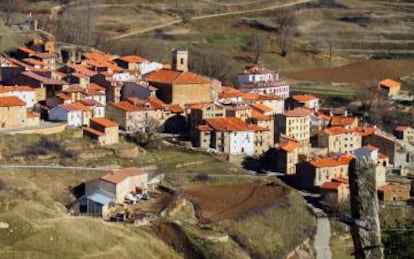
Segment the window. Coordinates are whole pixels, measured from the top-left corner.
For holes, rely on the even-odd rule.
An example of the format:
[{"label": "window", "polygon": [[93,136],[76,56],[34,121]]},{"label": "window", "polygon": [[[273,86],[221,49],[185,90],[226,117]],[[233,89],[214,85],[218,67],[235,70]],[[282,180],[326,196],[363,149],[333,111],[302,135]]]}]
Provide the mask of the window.
[{"label": "window", "polygon": [[183,65],[184,63],[184,58],[181,58],[180,60],[180,64]]}]

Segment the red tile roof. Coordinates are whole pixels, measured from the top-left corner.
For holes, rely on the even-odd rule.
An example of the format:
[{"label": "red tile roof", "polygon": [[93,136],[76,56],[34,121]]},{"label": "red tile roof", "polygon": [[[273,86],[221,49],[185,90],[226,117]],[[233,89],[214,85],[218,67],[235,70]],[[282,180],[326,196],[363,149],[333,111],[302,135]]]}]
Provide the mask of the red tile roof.
[{"label": "red tile roof", "polygon": [[324,133],[328,135],[339,135],[344,134],[349,132],[353,132],[342,127],[330,127],[332,128],[327,128],[321,131]]},{"label": "red tile roof", "polygon": [[332,181],[335,182],[340,182],[345,184],[349,184],[349,180],[347,178],[337,177],[335,178],[333,178]]},{"label": "red tile roof", "polygon": [[166,105],[165,110],[169,111],[173,113],[183,113],[184,111],[184,109],[178,104],[172,104],[167,106]]},{"label": "red tile roof", "polygon": [[66,84],[68,83],[62,80],[48,78],[35,73],[30,71],[25,71],[21,73],[21,74],[27,77],[29,77],[44,84],[51,85],[61,85]]},{"label": "red tile roof", "polygon": [[374,134],[376,130],[376,128],[374,127],[364,127],[360,126],[353,129],[353,130],[362,136],[369,136]]},{"label": "red tile roof", "polygon": [[82,110],[77,107],[71,104],[62,104],[57,107],[59,107],[69,112],[74,111],[80,111]]},{"label": "red tile roof", "polygon": [[299,146],[298,142],[292,141],[287,141],[285,142],[281,142],[279,146],[280,148],[281,149],[287,152],[292,152],[296,150]]},{"label": "red tile roof", "polygon": [[83,127],[83,130],[88,132],[96,136],[103,136],[106,135],[102,132],[92,128],[88,127]]},{"label": "red tile roof", "polygon": [[355,117],[349,117],[351,116],[346,117],[338,116],[333,116],[331,120],[331,126],[345,126],[353,124],[358,119]]},{"label": "red tile roof", "polygon": [[97,74],[97,73],[89,69],[90,68],[83,65],[77,64],[69,64],[68,67],[76,71],[77,73],[85,75],[91,77]]},{"label": "red tile roof", "polygon": [[127,112],[133,111],[137,111],[142,110],[135,105],[127,101],[122,101],[118,103],[113,103],[110,105],[116,108],[120,109]]},{"label": "red tile roof", "polygon": [[257,120],[258,121],[268,121],[272,120],[272,117],[270,116],[265,115],[262,113],[256,110],[252,110],[251,118],[252,116],[252,118]]},{"label": "red tile roof", "polygon": [[305,102],[313,100],[318,100],[320,99],[316,97],[316,96],[308,94],[303,94],[305,95],[293,95],[293,99],[299,102]]},{"label": "red tile roof", "polygon": [[144,170],[140,168],[132,167],[131,168],[117,169],[101,177],[101,179],[111,183],[117,184],[123,181],[129,177],[140,175],[144,174]]},{"label": "red tile roof", "polygon": [[28,54],[34,54],[37,53],[33,50],[29,48],[25,47],[19,47],[18,50],[24,52]]},{"label": "red tile roof", "polygon": [[40,117],[40,114],[35,112],[29,112],[31,111],[27,112],[27,118],[36,118]]},{"label": "red tile roof", "polygon": [[215,118],[209,119],[207,120],[207,124],[212,128],[217,131],[231,132],[232,131],[254,131],[254,129],[250,128],[249,125],[239,118],[233,117],[228,117],[226,118]]},{"label": "red tile roof", "polygon": [[252,108],[257,110],[263,113],[268,112],[272,112],[273,110],[272,108],[266,105],[258,103],[256,103],[251,105]]},{"label": "red tile roof", "polygon": [[17,97],[13,96],[3,96],[5,97],[0,97],[0,107],[11,107],[20,106],[24,106],[27,104],[24,101]]},{"label": "red tile roof", "polygon": [[302,108],[296,108],[292,110],[285,111],[284,115],[287,117],[303,117],[310,116],[311,112],[310,110]]},{"label": "red tile roof", "polygon": [[222,92],[218,94],[220,98],[227,98],[244,97],[242,96],[246,95],[237,89],[230,87],[222,87]]},{"label": "red tile roof", "polygon": [[329,190],[338,190],[341,185],[343,185],[343,183],[341,182],[327,182],[323,183],[320,187],[320,189]]},{"label": "red tile roof", "polygon": [[11,92],[15,91],[20,92],[28,92],[35,91],[35,89],[29,86],[0,86],[0,92]]},{"label": "red tile roof", "polygon": [[206,125],[198,125],[196,128],[200,131],[211,131],[213,130],[210,126]]},{"label": "red tile roof", "polygon": [[105,127],[118,127],[119,125],[119,124],[113,121],[109,120],[105,118],[99,117],[95,117],[90,120]]},{"label": "red tile roof", "polygon": [[156,83],[173,84],[203,84],[210,83],[211,81],[199,75],[189,72],[185,72],[167,69],[162,69],[154,72],[150,74],[147,78],[148,81]]},{"label": "red tile roof", "polygon": [[337,157],[333,157],[317,159],[311,160],[310,163],[314,166],[319,168],[328,167],[334,167],[338,166],[349,165],[349,164],[354,157],[350,155],[345,155],[343,156]]},{"label": "red tile roof", "polygon": [[379,148],[373,145],[369,144],[363,147],[364,148],[372,152],[374,151],[378,151],[379,149]]},{"label": "red tile roof", "polygon": [[397,81],[390,79],[384,79],[386,80],[382,80],[380,83],[381,86],[389,88],[393,88],[400,87],[401,85],[401,83]]},{"label": "red tile roof", "polygon": [[119,59],[125,62],[130,63],[143,63],[148,62],[148,60],[142,57],[134,55],[129,55],[131,56],[124,56],[120,58]]}]

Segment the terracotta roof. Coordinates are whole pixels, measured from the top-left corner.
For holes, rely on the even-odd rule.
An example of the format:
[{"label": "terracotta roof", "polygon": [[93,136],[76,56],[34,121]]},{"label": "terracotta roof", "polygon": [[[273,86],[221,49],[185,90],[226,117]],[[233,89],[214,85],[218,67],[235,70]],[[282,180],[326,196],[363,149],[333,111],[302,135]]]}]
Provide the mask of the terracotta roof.
[{"label": "terracotta roof", "polygon": [[252,118],[257,120],[260,121],[268,121],[272,120],[272,117],[270,116],[265,115],[256,110],[252,110],[251,118],[252,116]]},{"label": "terracotta roof", "polygon": [[74,111],[78,111],[82,110],[77,107],[71,104],[62,104],[57,106],[69,112]]},{"label": "terracotta roof", "polygon": [[215,118],[209,119],[207,120],[207,124],[212,128],[217,131],[222,131],[226,132],[235,131],[255,131],[251,127],[242,120],[240,118],[232,117],[228,117],[226,118]]},{"label": "terracotta roof", "polygon": [[376,129],[377,128],[371,127],[365,127],[359,126],[354,129],[353,130],[362,136],[366,136],[373,135],[375,133]]},{"label": "terracotta roof", "polygon": [[259,126],[255,124],[248,124],[248,128],[252,130],[257,132],[264,131],[270,131],[270,129]]},{"label": "terracotta roof", "polygon": [[272,108],[266,105],[258,103],[256,103],[251,105],[252,108],[257,110],[263,113],[268,112],[272,112],[273,110]]},{"label": "terracotta roof", "polygon": [[101,91],[105,91],[105,88],[102,86],[96,83],[90,83],[88,87],[89,90]]},{"label": "terracotta roof", "polygon": [[57,93],[56,92],[56,96],[61,99],[64,100],[70,100],[71,98],[68,94],[61,92]]},{"label": "terracotta roof", "polygon": [[397,81],[390,79],[384,79],[386,80],[382,80],[380,83],[381,86],[389,88],[393,88],[400,87],[401,85],[401,83]]},{"label": "terracotta roof", "polygon": [[343,183],[339,182],[327,182],[323,183],[320,187],[320,189],[329,190],[338,190],[339,188]]},{"label": "terracotta roof", "polygon": [[299,146],[298,142],[292,141],[288,141],[286,142],[281,142],[279,145],[280,149],[281,149],[287,152],[292,152],[299,147]]},{"label": "terracotta roof", "polygon": [[34,54],[37,53],[33,50],[29,48],[25,47],[20,47],[17,49],[28,54]]},{"label": "terracotta roof", "polygon": [[67,76],[69,75],[65,73],[60,71],[55,70],[53,71],[52,72],[52,73],[62,78]]},{"label": "terracotta roof", "polygon": [[30,64],[30,65],[34,65],[45,66],[46,64],[42,61],[37,60],[37,59],[30,58],[27,58],[23,59],[24,62]]},{"label": "terracotta roof", "polygon": [[243,95],[243,99],[250,101],[265,100],[281,100],[283,99],[278,96],[274,95],[266,95],[251,93],[244,93]]},{"label": "terracotta roof", "polygon": [[97,118],[93,118],[90,120],[101,125],[105,127],[118,127],[119,125],[119,124],[113,121],[109,120],[105,118],[99,117],[95,117]]},{"label": "terracotta roof", "polygon": [[378,159],[388,159],[388,156],[380,152],[378,154]]},{"label": "terracotta roof", "polygon": [[209,106],[213,104],[213,102],[200,102],[198,103],[192,103],[186,104],[186,108],[193,109],[202,109]]},{"label": "terracotta roof", "polygon": [[292,110],[285,111],[284,115],[287,117],[305,117],[310,115],[311,113],[311,111],[307,109],[301,108],[296,108]]},{"label": "terracotta roof", "polygon": [[348,132],[353,132],[342,127],[330,127],[332,128],[327,128],[321,131],[324,133],[330,135],[339,135],[344,134]]},{"label": "terracotta roof", "polygon": [[213,130],[210,126],[206,125],[198,125],[196,128],[200,131],[211,131]]},{"label": "terracotta roof", "polygon": [[88,132],[96,136],[103,136],[106,135],[102,132],[92,128],[88,127],[83,127],[83,130]]},{"label": "terracotta roof", "polygon": [[29,112],[31,111],[27,112],[27,118],[36,118],[40,117],[40,114],[35,112]]},{"label": "terracotta roof", "polygon": [[131,168],[117,169],[101,177],[101,179],[112,183],[117,184],[121,182],[129,177],[140,175],[144,174],[144,170],[140,168],[132,167]]},{"label": "terracotta roof", "polygon": [[113,103],[110,105],[116,108],[120,109],[124,111],[137,111],[142,110],[135,105],[127,101],[122,101],[118,103]]},{"label": "terracotta roof", "polygon": [[245,69],[242,74],[263,74],[272,73],[274,72],[261,66],[257,64],[252,64],[254,65],[249,65],[245,67]]},{"label": "terracotta roof", "polygon": [[97,74],[97,73],[91,70],[87,67],[83,65],[77,64],[68,64],[70,65],[66,65],[70,68],[81,74],[91,77]]},{"label": "terracotta roof", "polygon": [[293,99],[299,102],[305,102],[313,100],[318,100],[320,99],[316,97],[316,96],[308,94],[303,94],[305,95],[293,95]]},{"label": "terracotta roof", "polygon": [[167,106],[166,105],[165,110],[169,111],[173,113],[183,113],[184,111],[184,109],[178,104],[172,104]]},{"label": "terracotta roof", "polygon": [[331,126],[344,126],[353,124],[357,119],[356,117],[349,117],[351,116],[346,117],[338,116],[334,116],[333,118],[332,116],[331,123],[330,121]]},{"label": "terracotta roof", "polygon": [[340,177],[336,177],[331,180],[334,182],[340,182],[345,184],[349,184],[349,180],[346,178]]},{"label": "terracotta roof", "polygon": [[0,97],[0,107],[9,107],[20,106],[24,106],[27,104],[24,101],[17,97],[13,96],[3,96],[5,97]]},{"label": "terracotta roof", "polygon": [[345,155],[343,156],[337,157],[333,157],[317,159],[311,160],[310,163],[311,164],[316,167],[320,168],[327,167],[332,167],[345,165],[349,165],[349,164],[353,158],[353,156],[349,155]]},{"label": "terracotta roof", "polygon": [[100,103],[95,100],[91,99],[86,99],[79,101],[83,104],[87,106],[91,106],[104,107],[104,105]]},{"label": "terracotta roof", "polygon": [[148,81],[158,83],[171,84],[175,83],[176,84],[201,84],[210,83],[211,81],[199,75],[189,72],[183,72],[174,70],[166,69],[162,69],[154,72],[150,74],[147,78]]},{"label": "terracotta roof", "polygon": [[61,91],[67,93],[71,93],[82,92],[82,94],[85,90],[84,88],[79,85],[74,84],[72,85],[71,85],[63,90]]},{"label": "terracotta roof", "polygon": [[21,74],[36,80],[44,84],[53,85],[61,85],[66,84],[68,83],[62,80],[57,79],[53,79],[42,76],[30,71],[25,71],[21,73]]},{"label": "terracotta roof", "polygon": [[73,103],[72,106],[73,106],[79,110],[85,111],[89,111],[89,108],[85,105],[79,102],[75,103]]},{"label": "terracotta roof", "polygon": [[118,59],[128,63],[143,63],[148,62],[148,60],[142,57],[134,55],[129,55],[131,56],[124,56]]},{"label": "terracotta roof", "polygon": [[0,92],[11,92],[15,91],[20,92],[28,92],[35,91],[35,89],[31,87],[27,86],[0,86]]},{"label": "terracotta roof", "polygon": [[222,87],[222,91],[223,92],[219,93],[219,98],[227,98],[244,97],[242,96],[246,95],[237,89],[230,87]]}]

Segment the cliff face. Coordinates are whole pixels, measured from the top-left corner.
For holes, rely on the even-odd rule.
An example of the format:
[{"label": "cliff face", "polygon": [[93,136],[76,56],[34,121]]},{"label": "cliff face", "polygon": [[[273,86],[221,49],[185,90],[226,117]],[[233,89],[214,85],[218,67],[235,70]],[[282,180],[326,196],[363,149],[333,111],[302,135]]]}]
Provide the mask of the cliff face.
[{"label": "cliff face", "polygon": [[379,207],[375,183],[375,163],[366,158],[359,158],[353,160],[350,165],[349,175],[351,208],[351,215],[353,219],[357,220],[351,227],[351,232],[354,244],[355,258],[358,259],[372,258],[379,259],[383,258],[383,250],[381,240],[381,235],[378,211]]}]

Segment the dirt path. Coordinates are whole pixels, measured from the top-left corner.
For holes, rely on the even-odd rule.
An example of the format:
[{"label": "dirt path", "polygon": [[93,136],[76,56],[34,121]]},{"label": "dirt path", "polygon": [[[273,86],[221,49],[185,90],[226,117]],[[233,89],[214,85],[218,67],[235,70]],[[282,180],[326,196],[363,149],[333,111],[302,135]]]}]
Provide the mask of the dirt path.
[{"label": "dirt path", "polygon": [[[204,15],[192,17],[191,20],[200,20],[220,17],[232,15],[242,14],[246,14],[266,11],[280,9],[310,2],[313,0],[296,0],[292,2],[284,4],[277,4],[267,7],[248,10],[228,12],[221,13],[215,14]],[[159,29],[178,24],[179,24],[183,21],[180,19],[175,19],[175,20],[165,23],[159,25],[153,26],[123,34],[115,36],[108,40],[117,40],[149,32]]]}]

